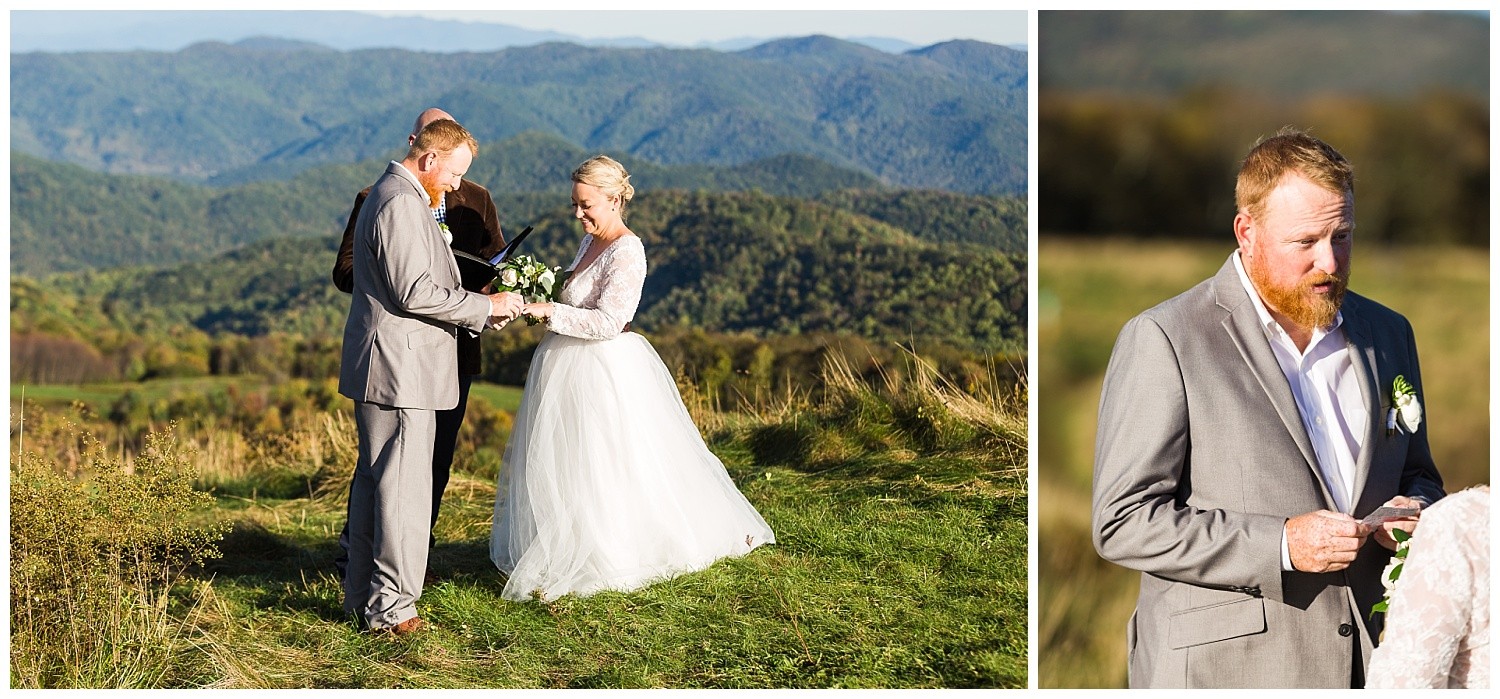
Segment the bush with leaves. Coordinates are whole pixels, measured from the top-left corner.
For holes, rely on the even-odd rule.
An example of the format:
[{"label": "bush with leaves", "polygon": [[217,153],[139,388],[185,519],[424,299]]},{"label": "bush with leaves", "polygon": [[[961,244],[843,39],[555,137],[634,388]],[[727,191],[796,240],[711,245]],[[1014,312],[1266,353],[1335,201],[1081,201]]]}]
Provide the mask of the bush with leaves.
[{"label": "bush with leaves", "polygon": [[90,434],[80,437],[87,446],[82,479],[65,476],[51,461],[32,452],[13,453],[11,476],[11,685],[21,687],[153,687],[187,656],[180,652],[191,627],[191,603],[187,614],[173,606],[184,601],[173,591],[183,584],[188,568],[218,554],[216,545],[226,529],[199,513],[213,504],[211,496],[193,489],[194,473],[170,430],[149,436],[144,450],[129,464],[110,456]]}]

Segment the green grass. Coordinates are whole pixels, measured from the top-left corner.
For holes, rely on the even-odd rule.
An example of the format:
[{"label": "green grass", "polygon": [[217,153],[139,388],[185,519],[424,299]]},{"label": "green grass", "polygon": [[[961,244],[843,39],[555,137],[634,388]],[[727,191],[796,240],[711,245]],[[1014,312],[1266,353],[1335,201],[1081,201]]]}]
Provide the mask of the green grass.
[{"label": "green grass", "polygon": [[[824,688],[1026,687],[1027,683],[1027,496],[1023,415],[983,408],[996,404],[948,394],[944,385],[914,378],[898,388],[864,386],[847,371],[829,379],[846,395],[841,403],[764,406],[759,414],[698,414],[699,423],[744,494],[772,526],[778,542],[703,570],[632,591],[520,604],[500,598],[504,579],[487,558],[495,481],[459,465],[445,497],[429,567],[439,580],[425,589],[417,609],[435,628],[413,637],[389,640],[362,634],[343,612],[334,566],[353,445],[353,423],[341,414],[289,426],[279,450],[198,454],[198,463],[239,486],[222,490],[203,520],[233,527],[218,546],[223,556],[205,565],[196,579],[173,589],[171,611],[183,634],[155,650],[166,667],[151,678],[118,678],[118,682],[144,687],[287,688],[421,687],[426,688]],[[269,480],[283,469],[307,475],[309,485],[269,497]],[[27,447],[45,453],[62,430],[28,432]],[[476,389],[476,400],[514,398],[515,389]]]},{"label": "green grass", "polygon": [[699,571],[629,593],[608,592],[546,604],[508,602],[499,596],[504,580],[488,561],[488,522],[493,501],[493,484],[461,478],[449,486],[431,567],[442,581],[424,591],[418,610],[437,628],[416,638],[388,641],[362,636],[340,610],[341,595],[331,564],[342,515],[335,503],[300,500],[228,504],[223,514],[242,524],[222,545],[225,557],[214,566],[212,621],[205,629],[206,685],[244,687],[1023,687],[1026,683],[1026,604],[1024,480],[989,472],[993,465],[974,458],[929,458],[893,466],[880,461],[854,462],[823,473],[755,466],[750,453],[731,453],[729,469],[777,533],[777,543]]},{"label": "green grass", "polygon": [[519,408],[521,399],[522,389],[518,387],[506,386],[481,382],[476,382],[471,385],[470,392],[471,397],[476,397],[487,401],[497,409],[513,413]]},{"label": "green grass", "polygon": [[[126,393],[134,390],[145,401],[164,399],[183,393],[213,394],[225,392],[230,386],[249,387],[262,385],[264,381],[258,377],[242,376],[213,376],[203,377],[156,379],[142,382],[115,382],[78,385],[51,384],[33,385],[10,385],[11,402],[18,403],[24,395],[26,401],[50,407],[66,406],[74,401],[82,402],[97,410],[106,409]],[[520,406],[521,388],[477,382],[471,386],[471,395],[485,400],[498,409],[513,412]]]},{"label": "green grass", "polygon": [[78,385],[40,385],[10,384],[11,401],[18,402],[23,396],[27,402],[51,407],[65,406],[74,401],[80,401],[97,410],[106,409],[126,393],[133,391],[147,401],[159,400],[185,393],[222,393],[232,386],[258,385],[263,381],[257,377],[239,376],[215,376],[211,377],[168,378],[139,382],[115,382]]},{"label": "green grass", "polygon": [[[1222,244],[1180,244],[1132,240],[1077,240],[1042,235],[1038,252],[1038,367],[1043,390],[1037,400],[1038,528],[1038,687],[1124,687],[1126,676],[1125,625],[1136,601],[1138,574],[1100,560],[1089,539],[1090,496],[1096,415],[1104,369],[1118,331],[1129,318],[1214,274],[1234,247],[1228,235]],[[1434,457],[1449,492],[1489,480],[1489,263],[1486,249],[1372,247],[1355,250],[1351,289],[1403,313],[1413,325],[1422,362],[1428,428]]]}]

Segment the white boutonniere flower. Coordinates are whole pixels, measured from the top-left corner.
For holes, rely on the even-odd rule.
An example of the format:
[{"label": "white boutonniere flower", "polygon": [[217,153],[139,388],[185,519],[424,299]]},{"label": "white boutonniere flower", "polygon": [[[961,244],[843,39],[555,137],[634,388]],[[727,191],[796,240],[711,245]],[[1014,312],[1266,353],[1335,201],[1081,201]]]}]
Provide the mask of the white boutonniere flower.
[{"label": "white boutonniere flower", "polygon": [[1393,382],[1391,397],[1391,407],[1387,419],[1387,428],[1388,434],[1394,434],[1398,421],[1408,434],[1414,434],[1420,426],[1423,416],[1423,409],[1412,385],[1402,375],[1398,375]]}]

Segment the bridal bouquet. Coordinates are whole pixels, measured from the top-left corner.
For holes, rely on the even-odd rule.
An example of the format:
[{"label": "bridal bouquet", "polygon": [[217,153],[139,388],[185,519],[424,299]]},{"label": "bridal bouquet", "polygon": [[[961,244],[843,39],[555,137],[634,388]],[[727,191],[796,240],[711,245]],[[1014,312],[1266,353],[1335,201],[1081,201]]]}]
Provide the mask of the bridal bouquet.
[{"label": "bridal bouquet", "polygon": [[1385,588],[1383,599],[1371,608],[1371,614],[1388,611],[1391,594],[1401,575],[1408,552],[1411,535],[1401,529],[1393,529],[1391,533],[1393,538],[1397,541],[1398,547],[1382,574],[1382,582]]},{"label": "bridal bouquet", "polygon": [[[527,303],[549,302],[555,299],[558,283],[558,275],[561,267],[549,267],[529,255],[519,255],[505,261],[497,266],[497,276],[493,283],[496,291],[507,291],[519,293]],[[527,323],[533,325],[540,321],[527,315]]]}]

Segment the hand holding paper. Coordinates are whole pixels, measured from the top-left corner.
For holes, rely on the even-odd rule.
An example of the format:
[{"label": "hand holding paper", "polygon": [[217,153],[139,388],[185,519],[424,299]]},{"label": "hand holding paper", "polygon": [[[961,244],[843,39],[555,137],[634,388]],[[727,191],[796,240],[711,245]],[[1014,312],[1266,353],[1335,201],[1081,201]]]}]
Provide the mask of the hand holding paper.
[{"label": "hand holding paper", "polygon": [[1390,550],[1396,551],[1397,543],[1391,534],[1392,530],[1400,528],[1409,534],[1414,533],[1420,515],[1421,503],[1406,496],[1395,496],[1360,521],[1373,528],[1373,536],[1381,545]]}]

